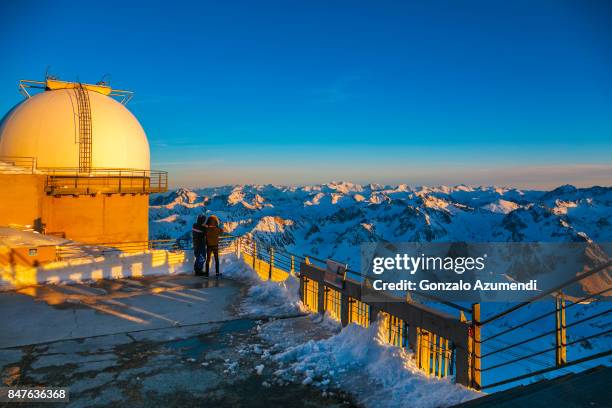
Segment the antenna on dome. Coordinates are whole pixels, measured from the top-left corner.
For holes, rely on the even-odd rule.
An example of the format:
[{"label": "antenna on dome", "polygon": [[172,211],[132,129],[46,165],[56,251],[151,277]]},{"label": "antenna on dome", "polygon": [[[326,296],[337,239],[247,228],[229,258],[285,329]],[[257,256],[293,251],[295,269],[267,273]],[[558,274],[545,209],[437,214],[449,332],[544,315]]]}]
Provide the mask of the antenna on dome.
[{"label": "antenna on dome", "polygon": [[103,75],[99,82],[95,83],[98,85],[105,86],[110,86],[110,82],[111,76],[109,73],[107,73]]},{"label": "antenna on dome", "polygon": [[54,75],[49,72],[51,67],[52,66],[48,65],[45,72],[45,80],[49,80],[49,79],[53,80],[57,80],[60,78],[56,75]]}]

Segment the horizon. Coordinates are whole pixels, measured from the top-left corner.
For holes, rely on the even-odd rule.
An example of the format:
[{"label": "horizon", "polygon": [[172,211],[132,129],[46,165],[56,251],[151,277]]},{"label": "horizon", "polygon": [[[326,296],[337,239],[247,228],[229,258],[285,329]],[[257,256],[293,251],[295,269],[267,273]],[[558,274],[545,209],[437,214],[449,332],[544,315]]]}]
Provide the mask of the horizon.
[{"label": "horizon", "polygon": [[[15,87],[20,79],[41,79],[46,68],[62,80],[93,82],[110,72],[111,86],[136,92],[127,107],[138,118],[148,136],[153,169],[169,171],[171,186],[242,184],[312,184],[333,178],[379,183],[501,185],[544,189],[559,185],[612,185],[612,24],[612,4],[604,1],[576,2],[571,1],[498,3],[475,0],[460,4],[441,0],[427,3],[300,3],[234,1],[230,4],[187,1],[176,7],[147,2],[128,4],[110,1],[105,8],[69,1],[41,4],[29,1],[1,5],[0,35],[5,57],[0,70],[0,111],[4,114],[23,99]],[[22,30],[23,15],[36,30]]]},{"label": "horizon", "polygon": [[[581,190],[587,190],[597,188],[611,189],[612,186],[598,185],[596,184],[584,187],[577,186],[572,184],[564,184],[549,188],[544,189],[528,188],[522,188],[514,186],[500,185],[484,185],[464,184],[444,185],[446,184],[432,185],[413,185],[405,183],[396,184],[372,183],[357,183],[345,180],[343,181],[332,181],[320,183],[304,184],[277,184],[273,183],[255,184],[248,183],[246,184],[229,184],[205,186],[192,186],[194,187],[180,186],[172,187],[169,192],[177,191],[181,189],[191,191],[210,189],[235,188],[240,187],[260,187],[291,188],[320,187],[336,185],[348,185],[364,187],[377,186],[381,188],[398,188],[404,186],[412,191],[423,189],[436,189],[443,188],[456,189],[461,187],[465,187],[471,189],[494,189],[513,190],[529,192],[548,192],[560,189],[566,187],[572,187]],[[165,193],[156,193],[159,194],[167,194]]]}]

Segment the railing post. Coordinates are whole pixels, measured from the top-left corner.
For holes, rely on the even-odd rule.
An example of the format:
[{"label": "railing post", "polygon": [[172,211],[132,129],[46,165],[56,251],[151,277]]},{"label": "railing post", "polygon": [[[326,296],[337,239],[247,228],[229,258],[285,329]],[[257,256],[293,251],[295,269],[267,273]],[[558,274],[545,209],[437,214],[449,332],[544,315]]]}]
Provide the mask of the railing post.
[{"label": "railing post", "polygon": [[239,258],[240,258],[241,250],[241,237],[239,237],[235,239],[236,245],[236,257]]},{"label": "railing post", "polygon": [[270,250],[270,263],[269,267],[268,280],[272,280],[272,274],[274,266],[274,249],[271,245]]},{"label": "railing post", "polygon": [[253,263],[252,267],[255,271],[256,266],[257,252],[257,245],[254,239],[253,242]]},{"label": "railing post", "polygon": [[566,350],[566,331],[565,300],[563,293],[559,293],[556,297],[556,365],[559,366],[565,365],[567,361]]},{"label": "railing post", "polygon": [[481,331],[480,322],[481,320],[480,315],[480,303],[476,303],[472,305],[472,327],[471,325],[472,333],[471,340],[472,344],[471,351],[471,387],[477,390],[481,389],[481,336],[480,329]]},{"label": "railing post", "polygon": [[295,260],[293,254],[291,257],[291,260],[290,273],[293,274],[295,273]]},{"label": "railing post", "polygon": [[416,355],[416,363],[418,368],[425,372],[426,376],[436,375],[435,369],[436,363],[436,349],[435,351],[436,336],[432,333],[417,326],[416,331],[417,338],[416,342],[417,346]]},{"label": "railing post", "polygon": [[370,305],[369,316],[369,322],[368,322],[370,325],[376,323],[380,309],[377,307],[373,305]]},{"label": "railing post", "polygon": [[323,282],[324,281],[318,281],[318,290],[317,297],[318,311],[321,315],[325,313],[325,290],[326,288]]},{"label": "railing post", "polygon": [[[472,344],[471,337],[472,329],[470,325],[466,331],[465,342],[461,342],[463,345],[455,346],[451,352],[451,372],[454,371],[456,383],[469,387],[471,386],[471,362]],[[466,323],[467,323],[467,318],[462,310],[460,313],[460,321]],[[453,368],[453,363],[452,354],[454,354],[455,360]]]},{"label": "railing post", "polygon": [[341,324],[343,327],[348,325],[349,324],[349,320],[350,306],[348,295],[343,292],[345,291],[341,292],[341,299],[340,316]]}]

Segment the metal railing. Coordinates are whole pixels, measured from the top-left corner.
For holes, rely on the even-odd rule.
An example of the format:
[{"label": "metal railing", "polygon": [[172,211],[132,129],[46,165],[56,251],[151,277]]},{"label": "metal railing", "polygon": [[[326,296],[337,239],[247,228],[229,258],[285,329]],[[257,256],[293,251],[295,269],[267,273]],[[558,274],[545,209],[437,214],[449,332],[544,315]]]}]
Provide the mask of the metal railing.
[{"label": "metal railing", "polygon": [[[190,239],[162,239],[158,240],[135,241],[125,242],[113,242],[89,244],[79,243],[69,243],[56,246],[56,252],[57,260],[64,260],[80,258],[87,256],[93,257],[104,256],[111,254],[132,253],[154,251],[158,250],[175,251],[186,251],[192,249],[192,243]],[[225,253],[233,251],[234,241],[235,237],[230,235],[222,235],[219,242],[220,253]]]},{"label": "metal railing", "polygon": [[78,168],[38,168],[46,175],[45,190],[48,194],[55,195],[98,194],[96,193],[111,194],[157,193],[167,191],[168,183],[168,173],[164,171],[129,169],[115,169],[93,168],[90,172],[84,173],[80,172]]},{"label": "metal railing", "polygon": [[27,171],[31,173],[35,173],[37,169],[37,162],[35,157],[19,156],[0,156],[0,164],[4,163],[10,166],[15,167]]},{"label": "metal railing", "polygon": [[92,168],[86,171],[76,167],[38,167],[36,158],[24,156],[0,156],[0,164],[4,164],[29,173],[39,173],[45,175],[45,192],[51,195],[65,195],[110,193],[146,193],[153,193],[166,192],[168,188],[168,173],[165,171],[133,169],[107,168]]},{"label": "metal railing", "polygon": [[[468,349],[469,323],[462,319],[404,299],[388,298],[388,302],[370,302],[362,296],[363,275],[353,270],[346,270],[346,278],[341,288],[332,285],[324,279],[326,261],[315,257],[298,255],[246,236],[236,238],[233,244],[237,256],[254,269],[261,279],[281,281],[294,273],[300,280],[300,296],[304,304],[311,312],[327,313],[345,325],[353,323],[366,327],[381,317],[384,330],[388,331],[387,342],[393,345],[410,348],[415,352],[417,366],[428,375],[442,377],[453,375],[458,383],[469,385],[469,358]],[[465,308],[450,303],[461,311]]]},{"label": "metal railing", "polygon": [[[568,348],[594,339],[612,335],[609,323],[598,332],[580,336],[581,325],[609,315],[612,311],[612,307],[605,307],[594,313],[588,313],[586,305],[598,300],[612,290],[610,285],[600,290],[569,302],[563,290],[594,275],[608,273],[612,265],[611,260],[561,284],[554,288],[541,293],[527,301],[519,303],[484,320],[480,320],[480,304],[475,312],[472,320],[473,346],[471,351],[473,386],[480,389],[489,389],[502,386],[526,379],[612,355],[612,344],[608,343],[606,350],[596,352],[574,359],[568,359]],[[493,323],[506,318],[516,318],[518,311],[546,297],[554,297],[554,306],[551,310],[523,320],[515,324],[505,322],[506,329],[494,331],[482,340],[482,332]],[[546,354],[551,354],[550,359],[537,361],[543,368],[518,375],[508,376],[502,374],[493,382],[483,384],[482,379],[483,373],[489,373],[507,367],[515,367],[511,371],[516,373],[517,364],[532,361],[541,356],[546,358]],[[546,319],[552,320],[554,315],[554,326],[537,334],[509,342],[503,340],[506,335],[514,333],[529,326],[539,325],[543,327],[553,321],[546,322]],[[582,307],[579,313],[574,314],[580,317],[569,324],[566,320],[566,310]],[[513,357],[504,361],[494,361],[490,364],[484,364],[503,354]],[[568,334],[569,328],[576,331],[573,340]],[[525,348],[531,344],[533,348]],[[549,346],[552,340],[553,345]]]},{"label": "metal railing", "polygon": [[[279,271],[284,272],[284,277],[294,273],[300,278],[300,295],[304,303],[311,311],[323,313],[328,312],[346,324],[352,321],[365,326],[376,319],[379,312],[389,321],[382,321],[390,331],[389,343],[412,348],[417,366],[429,375],[443,376],[455,375],[455,381],[475,389],[491,389],[612,355],[612,347],[572,360],[567,360],[567,348],[593,339],[612,335],[612,330],[606,329],[567,341],[567,330],[609,315],[611,308],[583,316],[568,325],[565,318],[566,310],[594,301],[612,290],[611,286],[568,303],[562,290],[598,273],[605,273],[612,265],[609,261],[527,301],[515,305],[485,320],[480,319],[481,305],[477,303],[470,308],[420,292],[410,292],[460,312],[457,318],[410,301],[400,302],[393,298],[388,302],[364,302],[361,298],[364,275],[350,269],[346,271],[346,279],[341,289],[329,285],[323,278],[326,261],[310,256],[300,256],[251,238],[238,236],[233,244],[237,254],[265,280],[282,280]],[[555,297],[555,309],[515,325],[501,329],[490,324],[546,297]],[[511,343],[503,342],[501,346],[483,352],[483,344],[491,344],[504,336],[554,315],[556,323],[555,327],[538,334]],[[555,352],[555,358],[547,362],[537,361],[544,368],[519,375],[513,369],[510,376],[490,376],[495,380],[483,385],[483,374],[544,355]],[[554,337],[555,346],[538,345],[538,349],[522,355],[516,354],[515,350],[523,350],[524,345],[547,337]],[[494,356],[504,354],[510,357],[507,361],[483,366]],[[480,335],[485,327],[495,330],[483,340]],[[350,281],[359,278],[361,282]]]},{"label": "metal railing", "polygon": [[128,253],[143,252],[155,250],[184,250],[176,240],[150,240],[146,241],[114,242],[89,244],[77,243],[70,243],[57,246],[56,255],[58,260],[65,260],[90,256],[96,257],[110,255],[108,254]]}]

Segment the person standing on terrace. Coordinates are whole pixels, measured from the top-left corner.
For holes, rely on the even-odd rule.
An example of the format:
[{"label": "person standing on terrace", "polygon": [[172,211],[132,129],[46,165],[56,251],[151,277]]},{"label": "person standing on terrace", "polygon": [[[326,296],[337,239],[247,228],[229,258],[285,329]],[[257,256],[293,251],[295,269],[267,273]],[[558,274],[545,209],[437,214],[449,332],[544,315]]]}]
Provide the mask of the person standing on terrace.
[{"label": "person standing on terrace", "polygon": [[205,235],[206,233],[206,267],[205,276],[209,276],[209,270],[211,255],[214,255],[215,261],[215,265],[216,277],[220,276],[219,267],[219,238],[223,231],[223,230],[220,226],[220,222],[218,217],[214,215],[210,215],[206,222]]},{"label": "person standing on terrace", "polygon": [[[192,226],[192,236],[194,255],[195,259],[194,266],[194,272],[196,276],[203,276],[203,269],[205,261],[206,249],[206,235],[205,220],[206,218],[204,214],[199,214],[196,221]],[[207,269],[207,275],[208,273],[208,267]]]}]

